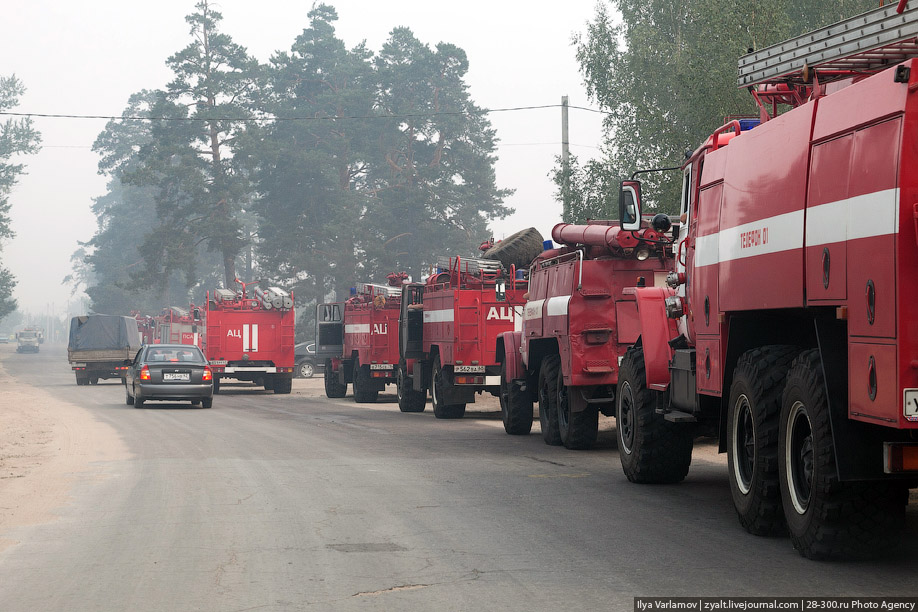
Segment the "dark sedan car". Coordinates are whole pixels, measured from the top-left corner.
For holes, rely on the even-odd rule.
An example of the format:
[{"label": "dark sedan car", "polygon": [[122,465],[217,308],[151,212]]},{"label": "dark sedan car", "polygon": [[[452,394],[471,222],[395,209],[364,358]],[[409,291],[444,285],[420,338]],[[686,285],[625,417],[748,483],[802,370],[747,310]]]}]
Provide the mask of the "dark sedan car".
[{"label": "dark sedan car", "polygon": [[202,351],[197,346],[177,344],[144,345],[130,364],[125,377],[126,404],[141,408],[147,400],[179,401],[188,400],[194,405],[202,405],[204,409],[212,407],[213,391],[213,374]]},{"label": "dark sedan car", "polygon": [[299,378],[310,378],[317,372],[325,371],[323,364],[317,363],[315,355],[315,342],[303,342],[295,345],[295,376]]}]

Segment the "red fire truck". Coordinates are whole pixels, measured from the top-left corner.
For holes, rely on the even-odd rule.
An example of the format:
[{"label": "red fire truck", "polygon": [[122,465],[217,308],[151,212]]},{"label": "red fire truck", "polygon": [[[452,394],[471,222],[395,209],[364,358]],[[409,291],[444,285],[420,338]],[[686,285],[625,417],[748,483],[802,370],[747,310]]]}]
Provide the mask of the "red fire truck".
[{"label": "red fire truck", "polygon": [[346,395],[348,383],[353,383],[354,400],[359,403],[375,402],[379,392],[384,390],[387,384],[396,383],[396,366],[398,362],[398,321],[401,296],[401,286],[408,276],[405,272],[388,274],[388,285],[358,283],[352,296],[345,302],[321,304],[317,306],[316,327],[316,356],[325,361],[324,379],[327,398],[340,398]]},{"label": "red fire truck", "polygon": [[667,275],[673,269],[672,242],[665,234],[672,226],[671,218],[661,213],[634,232],[622,231],[615,221],[592,221],[587,225],[557,224],[552,231],[552,239],[562,247],[545,251],[532,264],[529,274],[529,293],[523,314],[521,331],[504,332],[498,342],[498,352],[503,362],[500,399],[505,432],[522,436],[530,432],[533,421],[533,402],[538,400],[542,436],[546,443],[576,449],[591,448],[597,437],[599,413],[614,415],[614,389],[618,381],[619,361],[628,347],[636,342],[640,333],[635,297],[624,290],[639,283],[664,287]]},{"label": "red fire truck", "polygon": [[295,356],[295,315],[292,295],[277,287],[262,288],[256,283],[243,283],[237,280],[238,290],[220,289],[206,295],[204,350],[214,374],[214,391],[218,392],[220,379],[227,378],[255,382],[278,394],[291,393]]},{"label": "red fire truck", "polygon": [[498,260],[451,257],[439,259],[437,273],[430,276],[425,284],[411,283],[403,287],[399,325],[400,361],[397,374],[399,406],[404,413],[424,411],[427,389],[430,389],[434,413],[437,418],[451,419],[464,417],[467,403],[475,401],[475,394],[485,391],[498,396],[500,385],[500,362],[497,349],[499,335],[519,324],[527,282],[518,276],[513,265],[507,271]]},{"label": "red fire truck", "polygon": [[200,309],[192,303],[188,309],[177,307],[170,307],[164,310],[160,315],[153,317],[155,323],[153,343],[189,344],[203,346],[203,325]]},{"label": "red fire truck", "polygon": [[[918,142],[918,61],[918,9],[888,6],[741,58],[740,85],[749,88],[760,107],[761,124],[748,130],[735,120],[716,130],[685,162],[681,211],[688,218],[678,240],[676,269],[667,287],[634,288],[639,313],[640,339],[621,362],[616,401],[619,451],[624,472],[632,482],[681,481],[689,469],[693,436],[699,431],[716,431],[727,457],[732,498],[742,526],[755,535],[789,531],[794,546],[806,557],[819,558],[882,551],[903,523],[909,488],[918,483],[918,288],[911,278],[918,269]],[[640,182],[624,181],[621,188],[621,231],[639,230]],[[779,104],[792,108],[778,115]]]}]

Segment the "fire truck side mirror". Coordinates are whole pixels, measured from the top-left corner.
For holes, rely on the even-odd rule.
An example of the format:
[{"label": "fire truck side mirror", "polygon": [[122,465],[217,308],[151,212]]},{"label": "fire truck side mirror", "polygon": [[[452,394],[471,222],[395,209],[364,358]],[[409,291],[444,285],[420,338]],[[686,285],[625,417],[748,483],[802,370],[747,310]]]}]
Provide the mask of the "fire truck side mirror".
[{"label": "fire truck side mirror", "polygon": [[506,285],[505,280],[501,279],[497,279],[495,282],[495,296],[497,301],[502,302],[506,301]]},{"label": "fire truck side mirror", "polygon": [[622,230],[631,231],[635,231],[640,229],[641,220],[640,199],[640,181],[621,181],[619,200],[619,217]]}]

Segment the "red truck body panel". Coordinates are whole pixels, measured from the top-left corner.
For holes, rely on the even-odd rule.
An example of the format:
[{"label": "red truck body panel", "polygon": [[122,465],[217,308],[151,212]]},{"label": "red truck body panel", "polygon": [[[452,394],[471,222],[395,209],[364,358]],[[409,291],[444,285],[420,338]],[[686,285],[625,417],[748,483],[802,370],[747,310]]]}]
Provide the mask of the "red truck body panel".
[{"label": "red truck body panel", "polygon": [[216,376],[249,380],[256,380],[264,374],[292,375],[295,359],[295,312],[293,308],[278,309],[274,308],[266,309],[259,299],[249,298],[245,293],[232,299],[220,299],[215,295],[208,294],[205,321],[204,351]]}]

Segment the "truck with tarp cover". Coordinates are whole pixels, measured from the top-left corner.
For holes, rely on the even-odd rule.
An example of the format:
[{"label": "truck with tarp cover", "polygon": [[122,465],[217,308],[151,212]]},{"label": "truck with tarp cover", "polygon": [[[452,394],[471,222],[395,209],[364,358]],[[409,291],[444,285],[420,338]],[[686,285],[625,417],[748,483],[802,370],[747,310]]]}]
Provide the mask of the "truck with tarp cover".
[{"label": "truck with tarp cover", "polygon": [[125,362],[133,358],[141,346],[141,338],[135,317],[93,314],[73,317],[71,321],[68,346],[68,360],[75,375],[77,386],[97,384],[100,379],[123,378],[127,366]]}]

